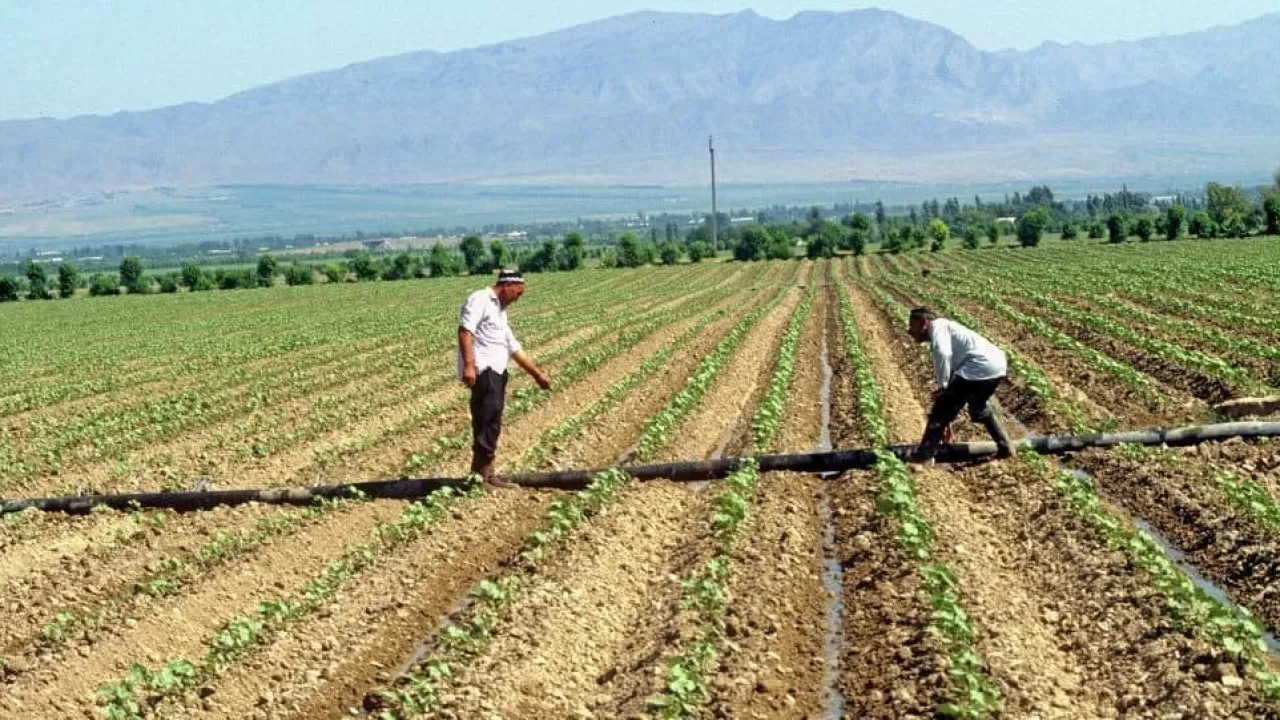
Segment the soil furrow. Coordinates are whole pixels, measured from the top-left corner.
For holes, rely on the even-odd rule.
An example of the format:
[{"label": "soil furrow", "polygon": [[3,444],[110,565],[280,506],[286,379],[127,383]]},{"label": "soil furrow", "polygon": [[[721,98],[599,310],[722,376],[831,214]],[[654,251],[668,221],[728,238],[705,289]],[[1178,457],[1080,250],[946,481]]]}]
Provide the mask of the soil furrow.
[{"label": "soil furrow", "polygon": [[[1200,458],[1208,446],[1200,446],[1163,460],[1129,460],[1113,451],[1093,450],[1079,454],[1072,463],[1090,474],[1100,492],[1147,521],[1209,579],[1224,590],[1237,603],[1246,607],[1267,625],[1273,634],[1280,631],[1280,533],[1269,531],[1240,508],[1234,507],[1212,477],[1216,466]],[[1254,451],[1253,457],[1264,463],[1280,464],[1280,459],[1272,452],[1235,440],[1228,452]],[[1238,477],[1248,477],[1248,473],[1236,473]]]},{"label": "soil furrow", "polygon": [[[823,585],[823,520],[818,509],[824,493],[821,480],[806,474],[769,474],[761,476],[740,546],[734,551],[726,614],[726,637],[712,682],[711,715],[722,718],[766,718],[819,717],[825,704],[825,648],[827,592]],[[781,452],[806,452],[814,449],[821,431],[822,345],[827,293],[819,291],[802,328],[794,375],[774,450]],[[810,281],[824,282],[821,273]]]},{"label": "soil furrow", "polygon": [[164,708],[164,718],[333,718],[358,705],[366,688],[390,680],[388,673],[408,657],[419,640],[431,634],[457,601],[481,578],[494,572],[538,522],[553,494],[498,490],[459,506],[450,518],[392,556],[381,559],[341,591],[321,613],[290,632],[280,635],[270,646],[179,703]]},{"label": "soil furrow", "polygon": [[770,379],[778,345],[795,307],[803,297],[803,289],[785,290],[786,296],[751,329],[716,377],[710,388],[695,410],[689,413],[672,432],[672,436],[680,438],[678,446],[670,446],[655,457],[656,461],[707,458],[723,445],[731,454],[741,448],[750,432],[751,414]]},{"label": "soil furrow", "polygon": [[[841,567],[841,641],[837,687],[844,700],[844,716],[881,720],[934,717],[948,686],[942,647],[930,629],[930,609],[915,563],[898,542],[898,525],[877,509],[878,480],[872,471],[850,471],[827,481],[826,488],[834,531],[834,554]],[[844,448],[868,445],[857,410],[857,389],[837,314],[839,285],[832,285],[827,295],[830,360],[833,366],[831,428],[834,446]],[[871,308],[855,306],[857,312],[874,312]]]},{"label": "soil furrow", "polygon": [[733,574],[727,591],[726,638],[712,685],[711,715],[720,718],[772,718],[819,717],[825,702],[825,615],[827,596],[822,580],[823,528],[819,508],[823,482],[812,475],[768,473],[760,479],[741,545],[733,554]]},{"label": "soil furrow", "polygon": [[1008,302],[1026,313],[1036,315],[1066,334],[1095,349],[1148,375],[1177,404],[1190,406],[1219,402],[1233,397],[1232,387],[1222,380],[1173,363],[1101,332],[1054,315],[1034,305],[1015,298],[1005,298]]},{"label": "soil furrow", "polygon": [[[978,650],[1005,692],[1007,709],[1020,714],[1039,713],[1049,717],[1102,717],[1102,708],[1087,698],[1071,695],[1084,676],[1083,661],[1061,650],[1055,639],[1055,629],[1038,610],[1036,591],[1027,584],[1020,551],[984,519],[954,475],[940,470],[919,468],[914,471],[917,491],[925,513],[937,534],[938,555],[955,571],[963,591],[962,602],[975,620]],[[861,336],[885,401],[886,420],[893,442],[914,442],[923,434],[925,412],[917,399],[920,383],[908,380],[891,350],[884,326],[870,313],[857,314]],[[861,289],[851,288],[852,296],[861,295]],[[865,307],[865,299],[856,303]]]},{"label": "soil furrow", "polygon": [[[442,713],[462,717],[498,716],[531,720],[573,717],[618,717],[607,709],[637,698],[611,695],[608,685],[623,672],[634,672],[618,654],[637,633],[653,632],[652,615],[678,605],[679,585],[667,576],[674,556],[691,545],[705,523],[706,497],[681,486],[659,481],[634,485],[560,553],[538,582],[518,602],[482,657],[473,665]],[[654,646],[659,668],[664,644]]]},{"label": "soil furrow", "polygon": [[[939,554],[955,571],[964,591],[963,601],[978,629],[978,649],[1003,689],[1006,713],[1066,718],[1171,715],[1217,717],[1259,716],[1268,713],[1252,685],[1248,692],[1235,692],[1223,677],[1244,675],[1242,670],[1224,675],[1220,668],[1229,658],[1221,651],[1174,628],[1163,607],[1163,598],[1151,584],[1066,507],[1052,487],[1018,462],[976,466],[953,473],[929,466],[915,470],[919,498],[936,533]],[[903,381],[873,328],[867,337],[869,353],[884,386],[890,431],[901,440],[921,433],[924,410],[901,385]]]},{"label": "soil furrow", "polygon": [[298,532],[263,546],[258,552],[207,578],[201,586],[186,595],[141,607],[140,615],[92,645],[72,648],[60,654],[57,666],[40,668],[19,677],[0,700],[0,707],[41,717],[78,717],[93,710],[95,689],[103,682],[116,680],[135,662],[153,667],[178,657],[197,658],[219,625],[233,616],[251,614],[259,601],[270,599],[282,590],[300,587],[351,544],[367,542],[376,522],[393,520],[403,503],[372,500],[332,514]]},{"label": "soil furrow", "polygon": [[[141,524],[129,527],[133,535],[128,542],[102,545],[90,545],[80,552],[61,551],[56,560],[39,567],[37,571],[4,586],[0,592],[7,614],[4,623],[0,623],[0,651],[11,652],[20,644],[29,644],[39,636],[41,627],[53,620],[55,613],[63,611],[79,612],[115,597],[132,594],[134,585],[147,575],[151,567],[167,556],[180,557],[195,551],[206,538],[223,527],[250,522],[275,509],[255,504],[236,508],[222,508],[209,512],[169,516],[162,525]],[[123,517],[117,515],[115,520],[130,523],[130,518],[143,519],[143,515]],[[69,632],[78,636],[78,630]]]}]

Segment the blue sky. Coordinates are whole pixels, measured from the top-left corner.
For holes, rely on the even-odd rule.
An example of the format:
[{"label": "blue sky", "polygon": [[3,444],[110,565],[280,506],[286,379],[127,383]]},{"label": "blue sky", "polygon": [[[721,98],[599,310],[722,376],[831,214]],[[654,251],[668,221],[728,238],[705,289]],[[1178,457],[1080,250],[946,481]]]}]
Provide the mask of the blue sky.
[{"label": "blue sky", "polygon": [[0,0],[0,70],[0,120],[44,116],[62,117],[152,108],[188,101],[212,101],[243,89],[308,72],[420,49],[451,50],[537,34],[604,17],[642,9],[723,13],[752,8],[762,15],[782,19],[804,9],[846,10],[874,5],[944,25],[982,49],[1029,48],[1047,40],[1094,43],[1192,31],[1218,25],[1233,24],[1280,9],[1280,0],[1155,0],[1124,2],[1109,0],[880,0],[874,3],[776,0],[741,1],[723,0],[555,0],[549,3],[506,0],[469,0],[465,3],[415,0]]}]

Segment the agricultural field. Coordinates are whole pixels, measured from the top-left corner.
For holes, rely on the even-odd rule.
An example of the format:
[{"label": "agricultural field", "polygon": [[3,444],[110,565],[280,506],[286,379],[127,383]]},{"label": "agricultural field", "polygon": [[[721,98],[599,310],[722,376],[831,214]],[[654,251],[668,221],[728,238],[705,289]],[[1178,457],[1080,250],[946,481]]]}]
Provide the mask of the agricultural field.
[{"label": "agricultural field", "polygon": [[[534,275],[510,318],[518,336],[556,383],[547,394],[513,371],[498,464],[507,472],[864,447],[881,449],[878,466],[830,477],[759,472],[753,462],[713,483],[638,482],[616,468],[599,472],[583,492],[477,488],[440,491],[417,503],[351,497],[299,507],[252,504],[195,513],[98,511],[77,517],[27,511],[0,519],[0,717],[47,718],[789,718],[1280,718],[1280,671],[1274,634],[1280,627],[1280,443],[1237,440],[1182,449],[1130,448],[957,466],[904,464],[883,448],[919,439],[933,386],[928,354],[904,333],[908,308],[923,303],[982,331],[1010,353],[1011,376],[997,397],[1012,429],[1027,435],[1202,423],[1224,399],[1273,394],[1280,381],[1280,247],[1259,241],[1186,242],[1109,247],[1063,243],[1051,247]],[[466,392],[454,378],[455,317],[473,278],[13,304],[0,310],[0,495],[7,498],[208,488],[304,486],[386,477],[464,474],[470,457]],[[962,420],[957,440],[986,439]]]}]

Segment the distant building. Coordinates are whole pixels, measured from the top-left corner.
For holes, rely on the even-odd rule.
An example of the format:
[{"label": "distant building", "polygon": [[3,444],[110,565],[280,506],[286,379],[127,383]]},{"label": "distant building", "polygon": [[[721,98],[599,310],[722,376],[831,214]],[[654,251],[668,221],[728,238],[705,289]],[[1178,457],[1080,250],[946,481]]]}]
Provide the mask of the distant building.
[{"label": "distant building", "polygon": [[389,250],[393,249],[392,243],[385,239],[379,239],[377,240],[367,240],[362,243],[368,250]]}]

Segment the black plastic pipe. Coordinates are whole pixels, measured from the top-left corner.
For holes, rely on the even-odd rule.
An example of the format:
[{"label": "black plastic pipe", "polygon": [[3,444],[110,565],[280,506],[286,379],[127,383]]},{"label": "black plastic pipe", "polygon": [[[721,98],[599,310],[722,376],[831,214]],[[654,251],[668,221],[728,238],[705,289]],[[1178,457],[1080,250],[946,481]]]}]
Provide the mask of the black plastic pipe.
[{"label": "black plastic pipe", "polygon": [[[97,505],[122,510],[137,508],[166,508],[178,511],[190,511],[255,502],[279,504],[307,505],[318,499],[348,497],[357,492],[375,498],[415,500],[443,487],[467,487],[468,478],[408,478],[295,488],[98,495],[0,501],[0,515],[35,509],[84,515]],[[1239,422],[1169,429],[1152,429],[1118,433],[1037,437],[1021,441],[1018,446],[1028,446],[1043,454],[1059,454],[1094,447],[1112,447],[1124,444],[1181,446],[1236,437],[1280,437],[1280,422]],[[836,473],[853,469],[868,469],[876,464],[876,454],[868,448],[816,453],[767,455],[755,458],[762,472]],[[664,479],[681,482],[702,481],[723,478],[742,466],[744,458],[726,458],[718,460],[629,466],[620,468],[639,481]],[[523,487],[577,490],[584,488],[600,469],[559,471],[510,475],[503,478]],[[996,453],[996,446],[992,441],[946,445],[934,459],[944,463],[974,461]],[[888,448],[903,460],[912,461],[913,445],[901,445]]]}]

